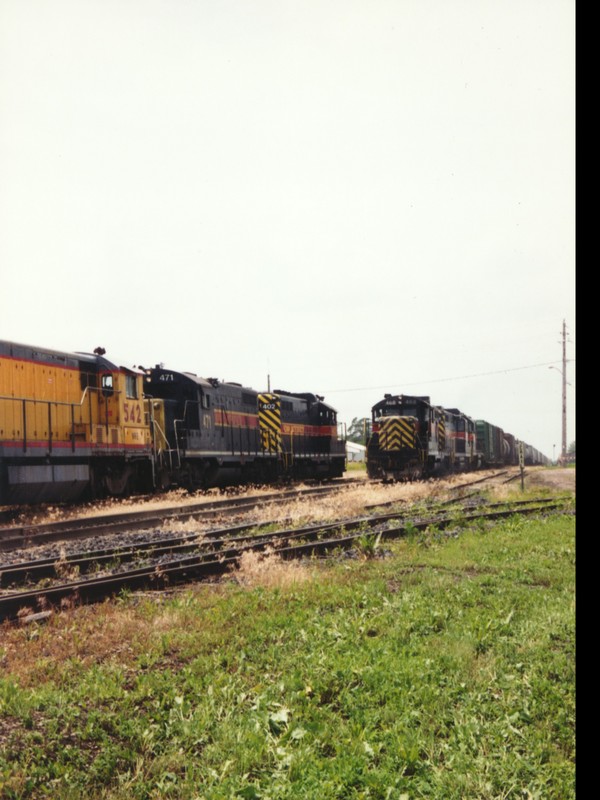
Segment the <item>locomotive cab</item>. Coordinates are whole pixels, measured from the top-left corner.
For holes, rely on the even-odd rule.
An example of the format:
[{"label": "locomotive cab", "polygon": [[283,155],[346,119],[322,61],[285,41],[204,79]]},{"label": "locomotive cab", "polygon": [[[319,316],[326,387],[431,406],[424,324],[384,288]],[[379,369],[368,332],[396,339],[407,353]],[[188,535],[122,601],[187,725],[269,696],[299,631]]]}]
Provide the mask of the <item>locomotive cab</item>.
[{"label": "locomotive cab", "polygon": [[427,472],[429,451],[429,437],[431,422],[429,396],[387,395],[372,408],[372,433],[367,443],[367,469],[369,476],[387,481],[409,479],[422,476]]}]

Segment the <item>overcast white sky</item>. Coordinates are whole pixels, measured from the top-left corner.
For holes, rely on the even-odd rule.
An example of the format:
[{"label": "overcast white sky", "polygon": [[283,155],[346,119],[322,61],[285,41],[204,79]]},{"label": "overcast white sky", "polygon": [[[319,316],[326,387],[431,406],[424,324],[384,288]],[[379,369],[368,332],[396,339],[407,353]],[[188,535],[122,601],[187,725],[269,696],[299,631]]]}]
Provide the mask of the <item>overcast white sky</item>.
[{"label": "overcast white sky", "polygon": [[[552,457],[561,447],[561,329],[564,318],[569,332],[568,358],[575,359],[575,2],[571,0],[91,0],[0,0],[0,338],[59,349],[90,351],[101,344],[120,363],[167,366],[265,389],[270,373],[272,388],[323,393],[345,422],[366,415],[385,392],[431,395],[431,401],[495,423]],[[574,439],[575,361],[568,364],[568,443]]]}]

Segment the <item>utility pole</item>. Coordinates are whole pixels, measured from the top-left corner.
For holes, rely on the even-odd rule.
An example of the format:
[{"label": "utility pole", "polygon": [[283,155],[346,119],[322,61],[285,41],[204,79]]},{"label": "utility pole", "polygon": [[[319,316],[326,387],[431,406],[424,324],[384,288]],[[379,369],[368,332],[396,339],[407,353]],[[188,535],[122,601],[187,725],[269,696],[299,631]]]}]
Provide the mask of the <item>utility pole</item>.
[{"label": "utility pole", "polygon": [[567,384],[566,375],[566,367],[567,363],[566,354],[566,323],[563,319],[562,338],[562,447],[561,458],[564,464],[566,460],[567,452],[567,417],[566,400],[567,392],[566,388]]},{"label": "utility pole", "polygon": [[558,462],[565,464],[567,455],[567,407],[566,409],[567,382],[566,369],[567,365],[566,348],[567,336],[566,323],[563,319],[562,334],[562,369],[551,365],[548,369],[554,369],[560,372],[562,377],[562,435],[561,454]]}]

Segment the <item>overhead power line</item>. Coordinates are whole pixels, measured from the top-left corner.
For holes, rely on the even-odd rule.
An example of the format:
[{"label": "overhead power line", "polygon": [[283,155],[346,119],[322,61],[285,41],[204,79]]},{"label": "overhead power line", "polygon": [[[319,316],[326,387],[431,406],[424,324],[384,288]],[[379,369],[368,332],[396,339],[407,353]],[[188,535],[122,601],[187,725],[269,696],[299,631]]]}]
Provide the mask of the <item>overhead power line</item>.
[{"label": "overhead power line", "polygon": [[339,389],[331,389],[325,390],[324,394],[361,391],[389,390],[399,386],[404,387],[417,385],[456,381],[474,378],[507,373],[542,367],[549,367],[561,362],[554,361],[503,369],[499,370],[445,378],[429,379],[424,380],[398,383],[375,386],[368,386]]}]

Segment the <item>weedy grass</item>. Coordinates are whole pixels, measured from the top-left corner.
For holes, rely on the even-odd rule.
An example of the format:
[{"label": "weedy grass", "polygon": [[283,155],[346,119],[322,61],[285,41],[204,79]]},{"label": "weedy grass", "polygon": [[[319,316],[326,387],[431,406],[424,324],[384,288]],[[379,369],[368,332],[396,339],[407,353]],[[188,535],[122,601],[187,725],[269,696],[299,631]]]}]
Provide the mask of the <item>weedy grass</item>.
[{"label": "weedy grass", "polygon": [[513,518],[486,529],[471,527],[455,537],[413,535],[386,545],[386,557],[286,565],[271,554],[247,556],[229,582],[156,594],[128,594],[116,602],[76,609],[52,618],[46,626],[4,627],[0,645],[0,797],[106,800],[177,798],[181,800],[377,798],[383,800],[411,800],[415,798],[565,800],[575,797],[574,516],[549,517]]},{"label": "weedy grass", "polygon": [[362,472],[366,473],[366,461],[358,461],[354,462],[352,461],[348,461],[346,467],[346,472]]}]

